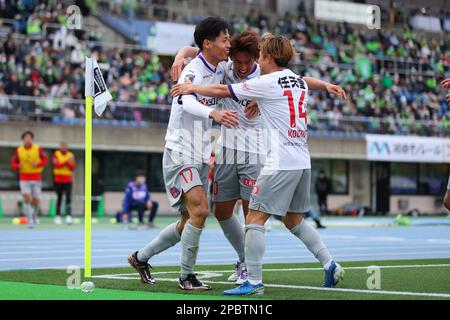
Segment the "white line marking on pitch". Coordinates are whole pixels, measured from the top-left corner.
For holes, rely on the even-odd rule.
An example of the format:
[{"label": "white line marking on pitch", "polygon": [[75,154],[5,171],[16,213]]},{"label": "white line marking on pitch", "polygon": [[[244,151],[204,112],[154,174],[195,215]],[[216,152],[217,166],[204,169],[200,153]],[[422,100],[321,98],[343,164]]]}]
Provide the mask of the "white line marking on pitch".
[{"label": "white line marking on pitch", "polygon": [[[294,289],[313,290],[319,291],[356,293],[377,294],[397,295],[402,296],[414,296],[435,297],[450,298],[450,294],[440,293],[411,292],[396,291],[376,290],[355,289],[343,288],[329,288],[309,286],[289,285],[268,284],[264,284],[265,287],[282,288]],[[136,277],[131,278],[125,277],[114,277],[114,274],[112,277],[104,276],[93,276],[93,278],[104,278],[108,279],[129,280],[137,280],[140,278]],[[233,283],[222,281],[202,280],[206,283],[231,285]],[[178,279],[168,278],[158,278],[157,281],[174,282],[178,282]]]},{"label": "white line marking on pitch", "polygon": [[[364,270],[372,266],[376,266],[381,269],[394,268],[413,268],[436,267],[450,267],[450,264],[432,264],[408,265],[384,265],[379,266],[375,264],[369,266],[355,267],[344,267],[345,270]],[[290,268],[268,269],[263,269],[263,272],[275,272],[298,271],[321,271],[324,269],[318,267],[316,268]],[[127,276],[135,276],[137,273],[128,273],[124,274],[108,274],[104,275],[92,276],[93,278],[114,277],[117,279],[122,276],[125,277],[122,279],[131,279]],[[225,273],[234,271],[230,268],[229,270],[212,270],[196,271],[202,273],[207,273],[209,272],[214,273]],[[178,274],[180,271],[162,271],[158,272],[151,272],[155,275],[160,274]]]}]

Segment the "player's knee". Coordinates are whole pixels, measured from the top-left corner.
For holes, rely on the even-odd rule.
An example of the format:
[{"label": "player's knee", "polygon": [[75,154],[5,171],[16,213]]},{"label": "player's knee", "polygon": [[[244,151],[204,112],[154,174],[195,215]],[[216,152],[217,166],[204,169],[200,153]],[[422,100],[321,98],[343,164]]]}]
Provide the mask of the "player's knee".
[{"label": "player's knee", "polygon": [[231,218],[233,214],[233,212],[229,213],[230,212],[220,212],[216,211],[215,214],[215,216],[218,221],[222,221],[227,220]]},{"label": "player's knee", "polygon": [[189,215],[192,220],[193,217],[204,218],[202,217],[206,218],[207,217],[209,212],[208,211],[207,205],[201,201],[197,200],[192,202],[190,207],[191,207],[189,211]]},{"label": "player's knee", "polygon": [[283,224],[284,224],[286,228],[290,230],[296,226],[297,225],[301,223],[302,219],[302,218],[301,214],[287,214],[287,215],[282,217]]}]

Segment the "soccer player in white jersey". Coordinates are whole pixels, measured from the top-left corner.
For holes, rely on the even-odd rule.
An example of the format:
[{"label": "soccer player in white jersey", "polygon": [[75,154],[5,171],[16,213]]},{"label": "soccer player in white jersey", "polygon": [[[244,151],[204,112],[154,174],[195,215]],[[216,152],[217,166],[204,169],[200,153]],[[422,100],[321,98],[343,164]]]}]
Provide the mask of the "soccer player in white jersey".
[{"label": "soccer player in white jersey", "polygon": [[264,288],[262,280],[262,260],[265,249],[264,224],[271,215],[282,215],[283,222],[293,235],[300,239],[321,263],[325,271],[324,287],[334,287],[343,276],[345,270],[335,262],[317,232],[302,219],[302,213],[309,211],[309,203],[311,168],[309,149],[307,142],[307,117],[306,104],[308,96],[308,86],[304,80],[287,68],[295,52],[287,37],[275,36],[268,34],[260,40],[260,55],[258,60],[263,76],[239,84],[200,86],[188,83],[176,85],[172,92],[206,94],[217,97],[231,97],[237,100],[248,99],[257,101],[262,117],[262,122],[265,129],[275,132],[275,140],[278,144],[271,143],[267,145],[267,156],[250,198],[249,211],[246,218],[245,237],[245,257],[248,273],[248,280],[235,289],[225,291],[224,295],[241,295],[264,294]]},{"label": "soccer player in white jersey", "polygon": [[[139,272],[142,282],[149,284],[156,283],[150,272],[148,262],[151,257],[182,241],[181,272],[179,282],[179,288],[186,290],[209,290],[209,286],[198,280],[193,272],[197,256],[200,238],[208,212],[206,192],[208,185],[208,175],[211,150],[210,138],[207,133],[212,124],[211,118],[224,126],[231,127],[240,123],[235,111],[225,110],[215,110],[218,99],[203,95],[190,94],[176,97],[173,102],[166,137],[165,151],[163,157],[163,172],[166,190],[170,202],[173,208],[181,212],[181,220],[164,228],[155,239],[142,249],[129,255],[128,262]],[[194,39],[202,52],[186,66],[178,82],[181,83],[187,80],[197,84],[217,84],[222,82],[224,72],[216,68],[219,63],[228,59],[230,44],[230,39],[227,22],[219,18],[208,17],[195,27]]]},{"label": "soccer player in white jersey", "polygon": [[[247,272],[245,264],[244,241],[244,231],[237,217],[233,216],[233,209],[238,199],[242,200],[244,216],[247,215],[250,196],[260,171],[262,156],[266,153],[263,143],[261,119],[258,108],[248,99],[237,101],[231,98],[225,98],[222,103],[226,109],[237,111],[240,121],[239,125],[233,128],[221,127],[221,136],[218,142],[219,148],[216,152],[213,188],[213,200],[215,204],[215,215],[226,237],[235,250],[239,259],[235,265],[235,272],[227,279],[237,284],[241,284],[247,280]],[[260,68],[257,62],[259,56],[258,37],[254,32],[245,32],[233,37],[231,41],[230,59],[224,66],[225,84],[240,83],[260,76]],[[171,71],[172,80],[177,80],[187,58],[194,58],[200,49],[188,46],[182,48],[176,56]],[[314,78],[305,77],[304,79],[311,89],[324,89],[333,94],[345,95],[344,90],[338,86],[330,84]]]}]

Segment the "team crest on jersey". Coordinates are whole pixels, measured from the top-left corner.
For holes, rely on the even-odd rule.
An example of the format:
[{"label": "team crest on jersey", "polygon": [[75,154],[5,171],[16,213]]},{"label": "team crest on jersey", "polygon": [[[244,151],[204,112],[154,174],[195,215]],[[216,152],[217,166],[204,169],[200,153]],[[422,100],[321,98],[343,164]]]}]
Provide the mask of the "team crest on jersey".
[{"label": "team crest on jersey", "polygon": [[172,197],[176,199],[180,194],[180,190],[178,188],[174,187],[173,186],[170,190],[170,192],[172,196]]},{"label": "team crest on jersey", "polygon": [[256,196],[256,194],[257,196],[260,190],[258,186],[253,186],[252,195]]},{"label": "team crest on jersey", "polygon": [[250,90],[250,88],[246,82],[243,82],[241,85],[242,89],[246,90]]},{"label": "team crest on jersey", "polygon": [[195,76],[194,74],[187,74],[185,78],[185,80],[189,80],[190,82],[194,82]]}]

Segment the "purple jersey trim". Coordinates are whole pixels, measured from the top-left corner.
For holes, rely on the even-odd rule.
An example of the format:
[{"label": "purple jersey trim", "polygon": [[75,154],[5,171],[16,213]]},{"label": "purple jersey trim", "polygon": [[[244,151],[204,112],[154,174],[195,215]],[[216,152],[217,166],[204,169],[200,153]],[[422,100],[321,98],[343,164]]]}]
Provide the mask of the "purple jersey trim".
[{"label": "purple jersey trim", "polygon": [[198,56],[200,59],[209,70],[214,73],[217,71],[210,66],[210,65],[205,59],[201,53],[200,52]]},{"label": "purple jersey trim", "polygon": [[231,94],[233,99],[238,102],[239,102],[239,100],[235,94],[232,88],[232,85],[230,84],[228,84],[228,88]]}]

